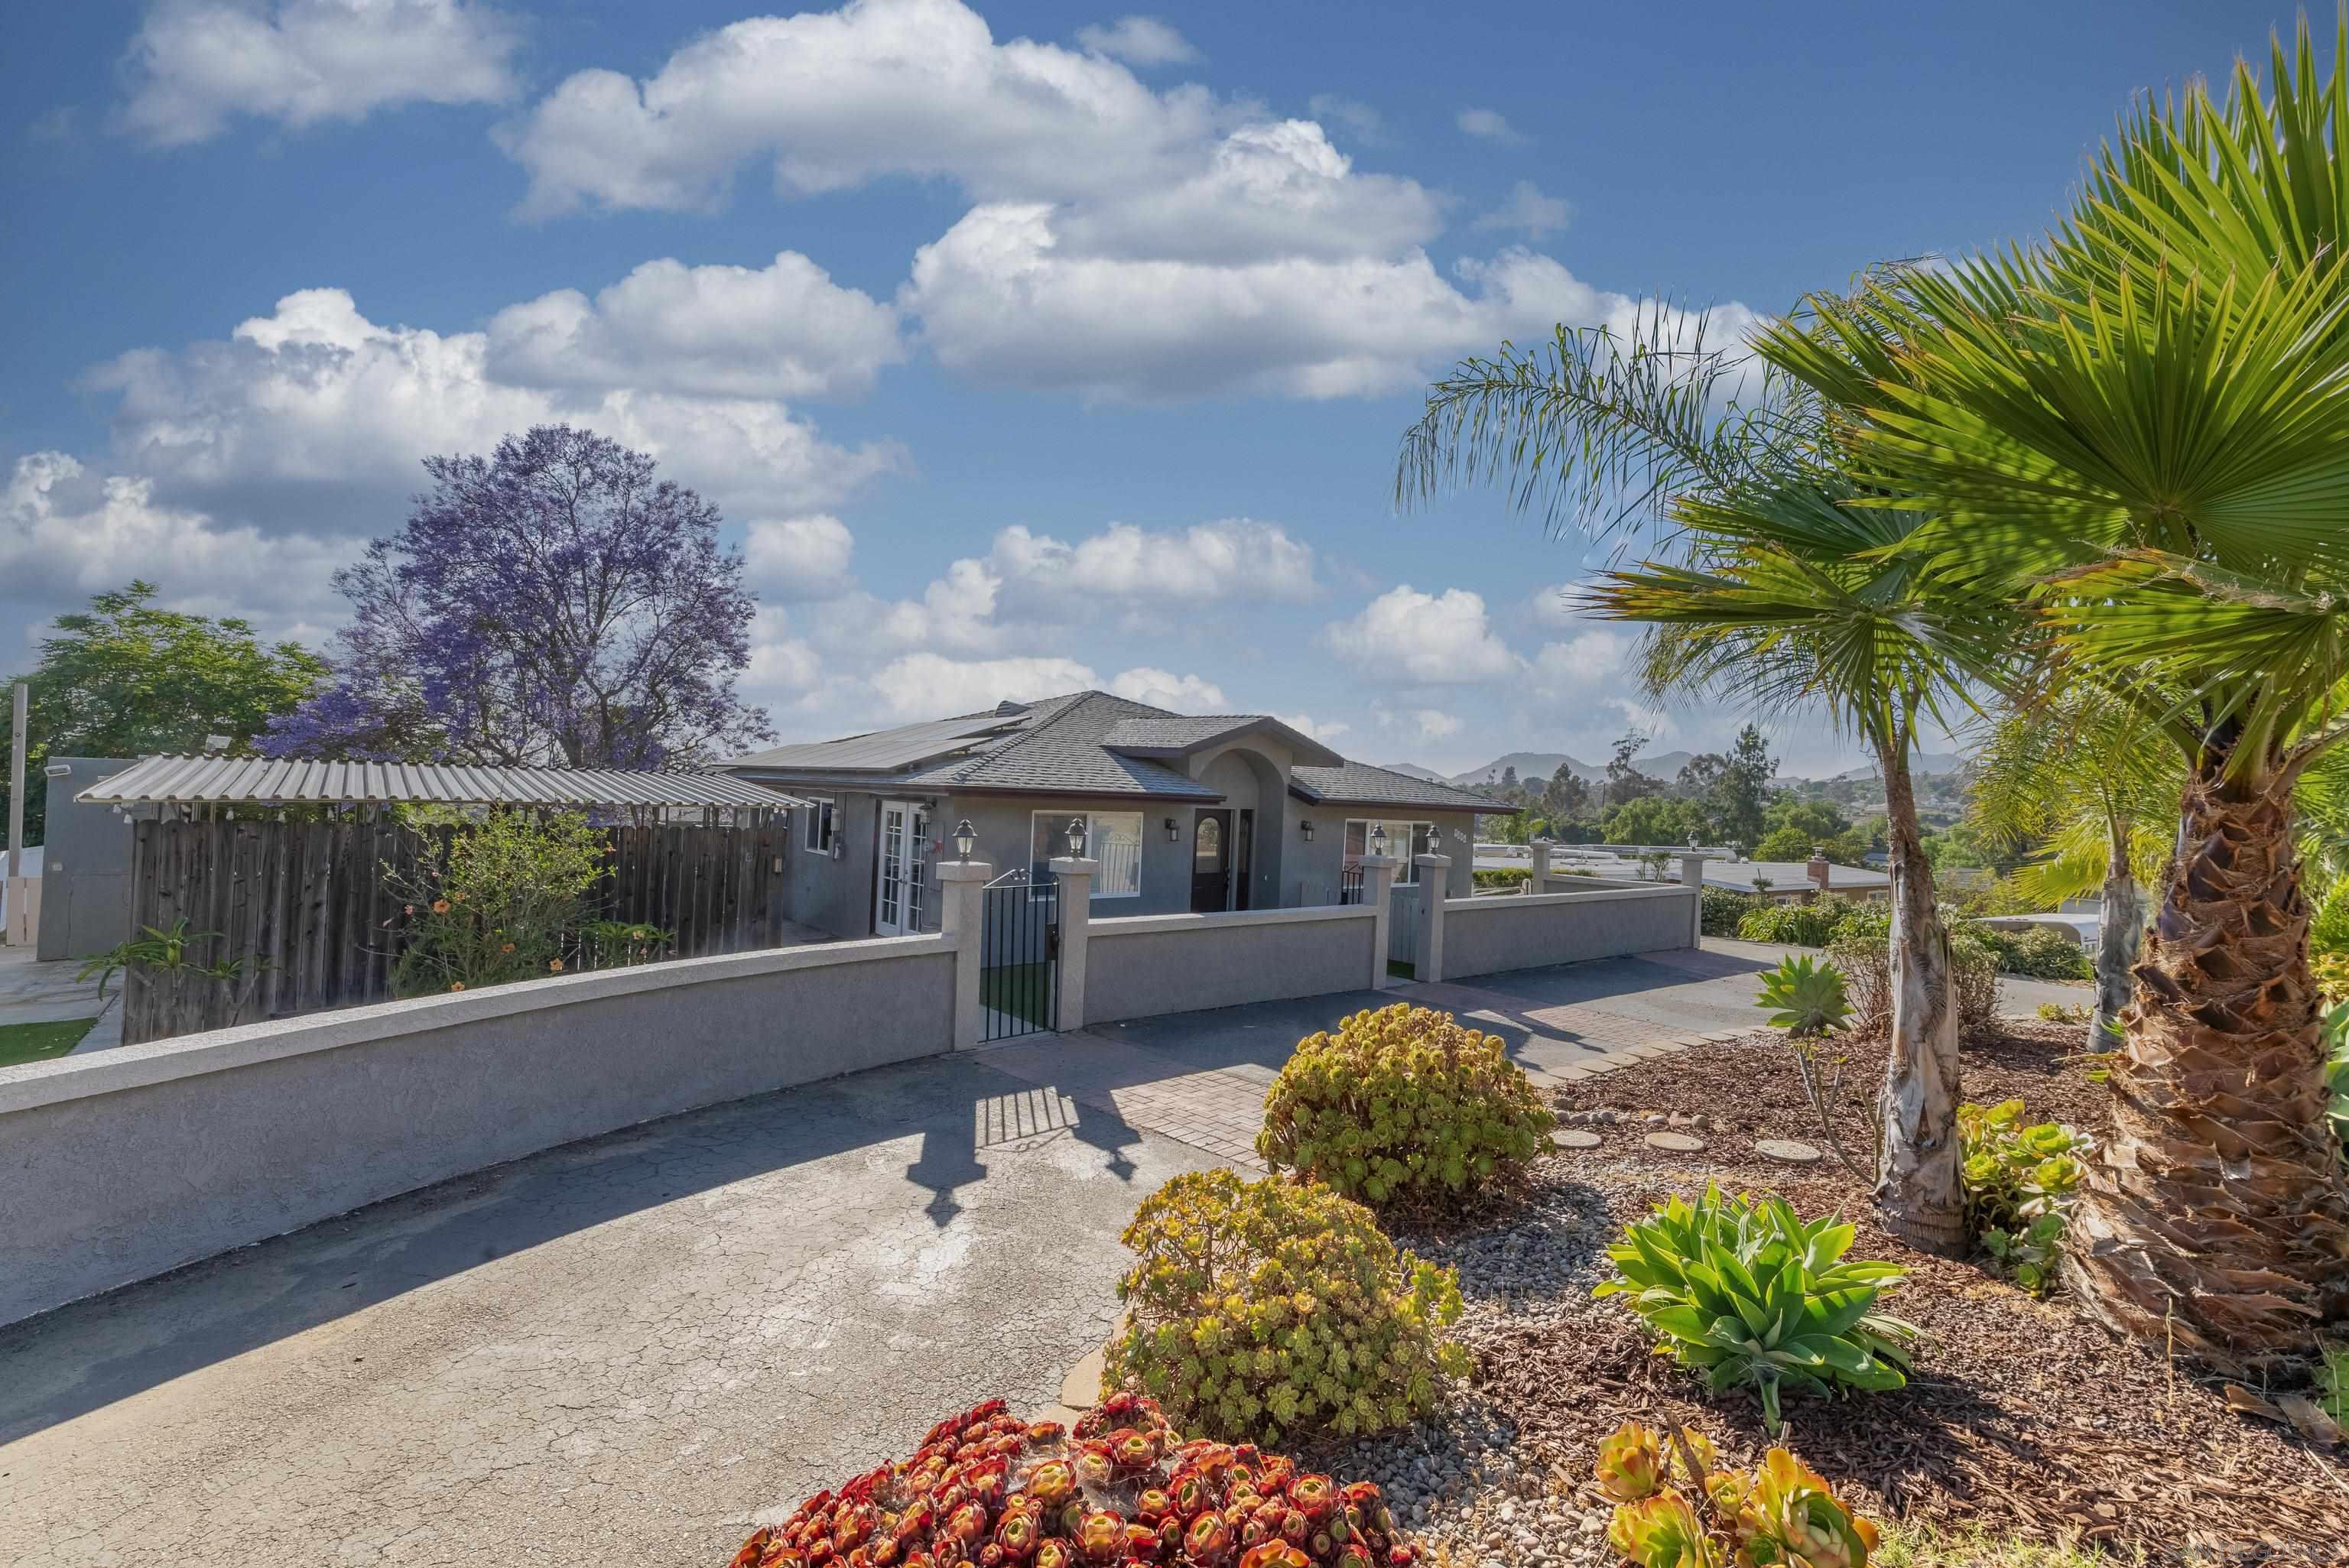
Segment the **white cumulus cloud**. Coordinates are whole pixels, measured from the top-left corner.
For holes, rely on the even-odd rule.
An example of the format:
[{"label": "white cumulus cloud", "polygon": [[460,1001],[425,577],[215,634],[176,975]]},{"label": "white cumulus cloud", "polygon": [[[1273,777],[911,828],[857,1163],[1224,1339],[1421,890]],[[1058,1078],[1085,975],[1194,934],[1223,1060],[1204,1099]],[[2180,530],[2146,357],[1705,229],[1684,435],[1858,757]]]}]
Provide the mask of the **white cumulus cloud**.
[{"label": "white cumulus cloud", "polygon": [[1329,743],[1351,727],[1343,721],[1316,720],[1307,714],[1301,713],[1278,714],[1272,716],[1284,724],[1312,739]]},{"label": "white cumulus cloud", "polygon": [[766,268],[717,265],[688,266],[672,258],[647,262],[591,299],[577,289],[562,289],[501,310],[489,323],[486,370],[502,382],[535,387],[587,389],[630,387],[719,397],[791,398],[855,397],[869,390],[882,367],[902,362],[905,356],[895,307],[839,285],[806,256],[785,250]]},{"label": "white cumulus cloud", "polygon": [[1470,135],[1510,145],[1520,144],[1527,139],[1514,129],[1500,112],[1490,108],[1471,107],[1461,109],[1456,116],[1456,124],[1461,130]]},{"label": "white cumulus cloud", "polygon": [[1569,201],[1546,195],[1529,180],[1516,182],[1509,200],[1499,207],[1478,216],[1471,226],[1479,231],[1520,231],[1536,239],[1567,228],[1574,211]]},{"label": "white cumulus cloud", "polygon": [[1322,640],[1331,652],[1371,676],[1416,685],[1465,684],[1495,679],[1516,672],[1520,663],[1494,631],[1483,596],[1467,589],[1452,588],[1433,595],[1402,583],[1374,599],[1355,617],[1328,624]]},{"label": "white cumulus cloud", "polygon": [[1128,15],[1108,25],[1089,25],[1079,29],[1078,41],[1087,49],[1143,68],[1196,61],[1200,53],[1173,26],[1160,19],[1143,15]]},{"label": "white cumulus cloud", "polygon": [[1225,695],[1219,686],[1195,674],[1179,675],[1155,667],[1140,666],[1124,671],[1113,677],[1107,688],[1114,695],[1133,701],[1184,713],[1212,713],[1228,711]]},{"label": "white cumulus cloud", "polygon": [[201,142],[221,132],[233,114],[252,115],[299,129],[327,120],[358,121],[378,108],[413,102],[452,104],[503,102],[517,87],[508,63],[521,38],[517,26],[500,11],[464,0],[159,0],[129,44],[123,67],[130,91],[121,115],[129,129],[159,145]]},{"label": "white cumulus cloud", "polygon": [[222,499],[258,521],[273,511],[304,516],[324,496],[402,497],[418,488],[426,454],[489,450],[502,436],[555,419],[582,424],[660,459],[665,477],[696,488],[730,511],[790,514],[833,504],[863,480],[902,465],[903,452],[885,442],[848,450],[823,440],[812,428],[773,399],[700,397],[627,387],[569,394],[502,383],[489,373],[487,335],[370,322],[344,289],[317,287],[281,298],[274,314],[240,324],[227,342],[199,343],[180,350],[138,349],[97,368],[87,384],[119,395],[111,426],[118,461],[159,483],[159,491]]},{"label": "white cumulus cloud", "polygon": [[848,573],[854,543],[852,532],[839,518],[826,513],[803,518],[754,521],[747,527],[745,554],[750,579],[764,601],[815,600],[837,597],[854,586]]}]

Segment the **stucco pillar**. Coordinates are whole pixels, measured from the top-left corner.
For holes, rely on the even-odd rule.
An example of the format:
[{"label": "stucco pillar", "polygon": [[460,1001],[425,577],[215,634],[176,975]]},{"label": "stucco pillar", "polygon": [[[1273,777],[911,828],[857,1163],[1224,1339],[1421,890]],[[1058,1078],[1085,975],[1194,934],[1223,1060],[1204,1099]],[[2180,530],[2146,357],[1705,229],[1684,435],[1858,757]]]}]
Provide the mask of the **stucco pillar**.
[{"label": "stucco pillar", "polygon": [[1415,936],[1413,961],[1414,978],[1424,983],[1443,980],[1444,911],[1451,856],[1437,854],[1414,855],[1413,862],[1420,872],[1418,892],[1421,906],[1421,919]]},{"label": "stucco pillar", "polygon": [[1049,861],[1057,882],[1061,935],[1058,960],[1058,1003],[1055,1028],[1065,1033],[1084,1026],[1091,887],[1101,865],[1096,860],[1062,857]]},{"label": "stucco pillar", "polygon": [[1363,871],[1363,901],[1373,910],[1373,930],[1370,980],[1371,989],[1384,989],[1392,984],[1387,969],[1391,913],[1390,899],[1399,859],[1389,856],[1364,855],[1357,862]]},{"label": "stucco pillar", "polygon": [[956,954],[952,1049],[974,1049],[982,1040],[980,975],[984,885],[991,878],[993,866],[987,861],[940,861],[935,867],[942,888],[941,933]]},{"label": "stucco pillar", "polygon": [[1702,892],[1703,885],[1702,871],[1704,857],[1696,853],[1681,856],[1680,882],[1697,890],[1697,895],[1692,905],[1690,944],[1692,947],[1702,946]]},{"label": "stucco pillar", "polygon": [[1532,845],[1532,875],[1525,890],[1530,894],[1546,893],[1550,891],[1547,884],[1551,874],[1551,861],[1553,846],[1549,840],[1537,840]]}]

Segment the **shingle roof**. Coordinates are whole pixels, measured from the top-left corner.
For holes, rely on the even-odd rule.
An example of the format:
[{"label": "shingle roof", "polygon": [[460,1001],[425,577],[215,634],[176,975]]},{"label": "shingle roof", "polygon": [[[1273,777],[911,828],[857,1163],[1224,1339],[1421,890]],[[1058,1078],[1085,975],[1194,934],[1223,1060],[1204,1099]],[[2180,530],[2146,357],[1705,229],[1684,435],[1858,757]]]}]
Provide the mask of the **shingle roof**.
[{"label": "shingle roof", "polygon": [[1181,721],[1178,717],[1102,692],[1085,692],[1060,701],[1057,708],[999,748],[948,769],[936,782],[955,788],[1159,796],[1214,800],[1221,793],[1174,769],[1145,758],[1123,755],[1107,748],[1109,735],[1139,721]]},{"label": "shingle roof", "polygon": [[781,747],[734,758],[728,766],[787,769],[859,769],[892,770],[969,750],[976,742],[1019,729],[1028,722],[1026,717],[992,712],[907,726],[817,743]]},{"label": "shingle roof", "polygon": [[1101,743],[1112,748],[1144,755],[1181,756],[1228,737],[1269,732],[1286,744],[1294,757],[1309,762],[1335,764],[1343,760],[1335,752],[1270,715],[1226,715],[1185,716],[1154,712],[1149,717],[1123,718],[1105,733]]},{"label": "shingle roof", "polygon": [[1316,805],[1416,806],[1433,809],[1462,810],[1494,815],[1515,814],[1518,809],[1441,782],[1426,780],[1359,762],[1348,761],[1338,767],[1298,767],[1291,769],[1290,793]]},{"label": "shingle roof", "polygon": [[99,803],[174,802],[193,804],[335,803],[419,803],[551,806],[760,807],[782,810],[803,803],[797,799],[722,771],[656,771],[337,762],[206,756],[152,756],[78,793],[78,801]]}]

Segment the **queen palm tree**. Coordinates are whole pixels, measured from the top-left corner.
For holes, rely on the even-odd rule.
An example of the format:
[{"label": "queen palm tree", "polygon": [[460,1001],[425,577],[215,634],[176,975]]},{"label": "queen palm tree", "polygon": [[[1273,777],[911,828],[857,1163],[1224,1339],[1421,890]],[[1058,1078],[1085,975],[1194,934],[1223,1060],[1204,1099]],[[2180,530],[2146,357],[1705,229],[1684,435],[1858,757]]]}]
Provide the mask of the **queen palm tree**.
[{"label": "queen palm tree", "polygon": [[2135,707],[2178,748],[2186,773],[2172,859],[2112,1078],[2117,1133],[2100,1152],[2072,1222],[2066,1276],[2106,1323],[2239,1370],[2304,1354],[2319,1321],[2349,1312],[2349,1200],[2324,1124],[2322,1061],[2293,813],[2294,784],[2349,732],[2349,270],[2342,244],[2349,184],[2349,21],[2337,31],[2330,79],[2321,81],[2304,20],[2293,53],[2275,47],[2270,92],[2241,66],[2222,105],[2200,84],[2126,118],[2059,229],[2037,247],[1871,285],[1902,361],[1838,434],[1865,480],[1931,514],[1910,542],[1951,574],[2036,583],[2035,613],[2055,664]]},{"label": "queen palm tree", "polygon": [[1563,328],[1541,349],[1464,362],[1432,389],[1424,416],[1403,440],[1396,492],[1406,506],[1463,481],[1505,484],[1515,505],[1604,534],[1655,530],[1655,559],[1603,573],[1583,595],[1583,606],[1600,616],[1648,624],[1642,677],[1651,694],[1708,693],[1764,711],[1823,710],[1874,750],[1886,782],[1893,896],[1891,1053],[1879,1100],[1877,1199],[1886,1228],[1912,1244],[1948,1254],[1967,1246],[1955,1116],[1961,1092],[1950,945],[1921,846],[1909,767],[1920,719],[1936,717],[1959,686],[1953,650],[1999,645],[1982,624],[2003,614],[1958,580],[1944,582],[1905,549],[1923,514],[1860,507],[1831,438],[1838,397],[1897,371],[1868,313],[1821,299],[1806,325],[1786,328],[1806,350],[1799,366],[1764,335],[1760,359],[1747,344],[1707,346],[1704,318],[1655,313],[1626,334]]}]

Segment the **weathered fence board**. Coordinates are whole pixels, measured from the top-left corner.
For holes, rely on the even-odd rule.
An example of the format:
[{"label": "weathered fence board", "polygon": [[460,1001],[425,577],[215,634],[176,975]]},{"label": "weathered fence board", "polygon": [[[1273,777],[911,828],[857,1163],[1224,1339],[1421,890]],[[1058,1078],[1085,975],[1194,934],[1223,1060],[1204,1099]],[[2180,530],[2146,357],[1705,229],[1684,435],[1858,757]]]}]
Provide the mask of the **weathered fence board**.
[{"label": "weathered fence board", "polygon": [[[138,1043],[228,1025],[386,999],[401,924],[395,883],[446,859],[455,827],[421,828],[354,818],[338,820],[146,820],[133,823],[133,927],[167,931],[187,921],[189,965],[174,973],[141,966],[122,977],[125,1041]],[[645,923],[673,934],[673,956],[692,956],[769,946],[778,928],[787,833],[780,820],[766,825],[616,827],[605,829],[609,872],[591,896],[591,918]],[[230,985],[197,972],[202,966],[248,955],[267,964],[255,980]]]}]

